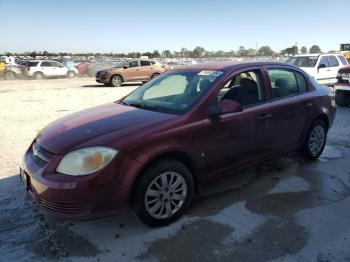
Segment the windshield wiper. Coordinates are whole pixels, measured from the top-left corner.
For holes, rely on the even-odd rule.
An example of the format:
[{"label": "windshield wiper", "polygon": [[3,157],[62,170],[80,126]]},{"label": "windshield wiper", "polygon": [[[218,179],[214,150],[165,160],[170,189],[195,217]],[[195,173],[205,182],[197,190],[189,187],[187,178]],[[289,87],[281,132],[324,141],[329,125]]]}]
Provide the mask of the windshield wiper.
[{"label": "windshield wiper", "polygon": [[131,106],[137,108],[148,110],[162,112],[162,110],[157,107],[152,105],[139,102],[139,103],[136,102],[132,103],[133,102],[129,103],[126,105]]},{"label": "windshield wiper", "polygon": [[126,100],[122,100],[117,103],[122,104],[128,106],[130,105],[129,102],[126,101]]}]

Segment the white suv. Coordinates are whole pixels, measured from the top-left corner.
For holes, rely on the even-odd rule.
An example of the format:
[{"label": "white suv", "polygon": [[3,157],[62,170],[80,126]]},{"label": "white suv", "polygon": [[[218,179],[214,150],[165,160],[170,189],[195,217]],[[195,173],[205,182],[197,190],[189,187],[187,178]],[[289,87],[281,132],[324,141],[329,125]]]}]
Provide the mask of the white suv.
[{"label": "white suv", "polygon": [[41,79],[45,77],[62,76],[66,76],[70,78],[74,77],[75,73],[75,72],[64,65],[56,61],[46,60],[38,60],[36,61],[31,61],[27,63],[26,68],[26,72],[27,76],[32,77],[36,79]]},{"label": "white suv", "polygon": [[337,78],[338,70],[345,66],[349,64],[343,54],[333,53],[329,54],[317,54],[297,55],[288,59],[286,62],[290,64],[296,65],[315,78],[320,84],[327,85],[333,85],[337,82]]}]

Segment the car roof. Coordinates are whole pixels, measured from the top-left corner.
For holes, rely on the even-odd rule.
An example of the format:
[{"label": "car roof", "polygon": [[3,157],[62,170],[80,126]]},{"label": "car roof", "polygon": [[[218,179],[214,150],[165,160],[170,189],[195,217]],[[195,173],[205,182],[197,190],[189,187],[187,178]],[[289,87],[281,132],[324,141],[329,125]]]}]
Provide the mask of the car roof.
[{"label": "car roof", "polygon": [[304,54],[296,55],[293,57],[316,57],[324,55],[343,55],[343,54],[339,52],[334,52],[336,53],[324,53],[308,54]]},{"label": "car roof", "polygon": [[176,70],[212,70],[225,71],[229,71],[236,70],[241,68],[257,66],[271,65],[282,66],[290,66],[290,65],[284,62],[268,61],[252,61],[250,62],[224,62],[204,63],[200,64],[188,65],[183,66]]}]

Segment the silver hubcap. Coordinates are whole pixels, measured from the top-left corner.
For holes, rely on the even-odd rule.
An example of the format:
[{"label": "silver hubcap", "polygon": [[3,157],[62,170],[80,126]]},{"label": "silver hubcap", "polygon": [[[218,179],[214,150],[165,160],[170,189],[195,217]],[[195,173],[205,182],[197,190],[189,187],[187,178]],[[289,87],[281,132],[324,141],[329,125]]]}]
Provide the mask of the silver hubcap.
[{"label": "silver hubcap", "polygon": [[118,77],[113,77],[113,79],[112,80],[115,85],[120,85],[121,83],[121,79]]},{"label": "silver hubcap", "polygon": [[324,128],[320,125],[316,125],[318,126],[315,126],[311,133],[308,144],[309,149],[312,155],[315,156],[321,152],[319,151],[321,151],[325,141],[325,132]]},{"label": "silver hubcap", "polygon": [[145,199],[145,206],[148,213],[153,217],[157,219],[164,219],[172,217],[183,205],[186,199],[187,193],[187,186],[185,181],[183,177],[179,174],[175,172],[165,172],[156,177],[150,184],[146,190]]}]

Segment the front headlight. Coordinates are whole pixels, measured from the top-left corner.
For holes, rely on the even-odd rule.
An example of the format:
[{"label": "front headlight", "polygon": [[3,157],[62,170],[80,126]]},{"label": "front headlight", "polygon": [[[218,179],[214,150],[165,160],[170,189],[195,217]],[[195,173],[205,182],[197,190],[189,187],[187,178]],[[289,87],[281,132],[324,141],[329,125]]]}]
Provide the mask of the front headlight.
[{"label": "front headlight", "polygon": [[57,167],[56,171],[63,174],[75,176],[79,176],[91,174],[100,170],[110,163],[114,156],[119,152],[113,149],[105,147],[88,147],[73,151],[65,155]]}]

